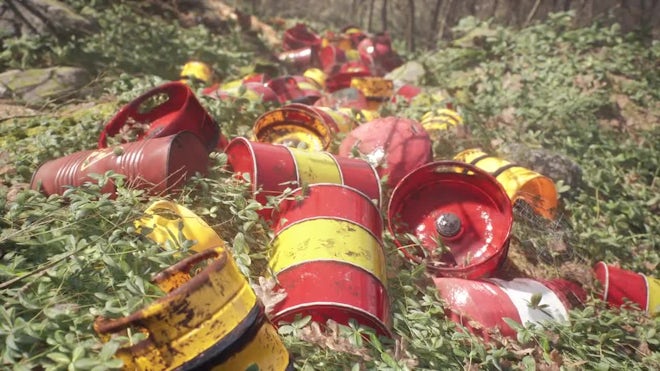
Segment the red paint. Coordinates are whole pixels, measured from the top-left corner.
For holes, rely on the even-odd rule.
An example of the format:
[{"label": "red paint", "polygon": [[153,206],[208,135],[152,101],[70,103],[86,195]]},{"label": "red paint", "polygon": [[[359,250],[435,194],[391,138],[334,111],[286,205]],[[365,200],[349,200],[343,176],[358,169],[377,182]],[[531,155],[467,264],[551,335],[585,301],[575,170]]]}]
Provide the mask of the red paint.
[{"label": "red paint", "polygon": [[321,96],[321,90],[309,88],[309,86],[316,86],[316,83],[311,79],[304,76],[281,76],[273,79],[264,84],[273,91],[277,95],[279,102],[283,104],[289,102],[297,103],[312,104],[318,100]]},{"label": "red paint", "polygon": [[[89,150],[77,152],[70,155],[49,161],[40,166],[34,174],[31,183],[31,189],[39,189],[46,195],[63,194],[67,186],[80,186],[89,181],[95,182],[89,174],[102,174],[110,170],[127,177],[126,181],[127,187],[147,190],[150,194],[158,195],[176,192],[194,172],[206,173],[208,166],[208,153],[203,143],[193,133],[183,132],[172,136],[144,140],[121,145],[121,155],[117,155],[114,149]],[[116,189],[114,183],[108,183],[100,192],[114,194]]]},{"label": "red paint", "polygon": [[299,23],[284,32],[282,44],[284,50],[293,50],[321,44],[322,40],[317,34],[313,32],[303,23]]},{"label": "red paint", "polygon": [[342,142],[339,149],[339,156],[352,157],[354,147],[364,156],[369,157],[368,161],[375,167],[381,177],[387,176],[387,186],[393,187],[407,174],[418,167],[431,161],[432,157],[431,139],[421,125],[413,120],[392,116],[373,120],[360,126],[351,132]]},{"label": "red paint", "polygon": [[392,98],[392,102],[396,102],[399,97],[404,99],[407,103],[411,103],[413,99],[421,93],[422,89],[416,86],[409,84],[404,84],[398,89]]},{"label": "red paint", "polygon": [[[107,138],[118,134],[121,128],[125,126],[132,126],[136,123],[149,124],[148,130],[137,137],[141,139],[163,137],[186,131],[193,132],[205,145],[209,152],[217,148],[222,149],[227,144],[227,140],[222,135],[216,122],[201,105],[190,88],[184,83],[177,81],[172,81],[157,87],[140,96],[121,108],[117,114],[108,122],[102,131],[98,143],[99,148],[107,148]],[[165,95],[168,99],[145,112],[141,112],[149,107],[144,106],[150,99]]]},{"label": "red paint", "polygon": [[[428,269],[436,275],[467,278],[473,279],[490,275],[496,270],[506,257],[513,220],[512,208],[507,194],[498,182],[489,174],[471,165],[450,161],[438,161],[419,167],[402,179],[393,191],[388,211],[389,227],[399,247],[412,244],[403,234],[410,233],[417,237],[422,245],[413,253],[402,247],[401,251],[410,259],[419,263],[425,255],[431,256],[427,264]],[[448,213],[457,216],[462,227],[457,235],[450,237],[441,236],[436,229],[435,224],[439,216]],[[442,254],[431,255],[437,248],[437,239],[449,250]]]},{"label": "red paint", "polygon": [[277,325],[279,321],[292,322],[297,314],[304,316],[308,315],[312,316],[312,320],[324,325],[329,318],[345,326],[351,318],[361,324],[375,329],[382,336],[392,336],[389,329],[390,317],[389,301],[386,289],[377,278],[361,268],[345,263],[334,261],[313,261],[288,268],[277,275],[277,279],[281,288],[286,289],[287,297],[275,307],[271,319],[273,323]]},{"label": "red paint", "polygon": [[603,262],[598,262],[594,267],[594,272],[597,279],[601,284],[603,291],[601,298],[612,306],[620,307],[625,305],[627,300],[638,304],[641,310],[647,310],[648,306],[648,295],[647,279],[644,275],[617,267],[613,265],[609,265]]},{"label": "red paint", "polygon": [[[497,283],[486,280],[468,280],[457,278],[435,277],[434,282],[445,305],[445,312],[451,320],[466,327],[469,331],[488,340],[493,331],[498,330],[503,336],[516,337],[516,330],[512,328],[505,322],[503,318],[509,318],[519,323],[522,322],[519,310],[506,292]],[[554,293],[560,300],[564,310],[568,310],[581,304],[586,298],[586,293],[582,287],[573,282],[561,279],[535,281]],[[532,295],[541,293],[531,292],[520,292],[522,298],[527,297],[531,299]],[[553,313],[551,308],[547,308],[548,313]]]},{"label": "red paint", "polygon": [[364,77],[371,76],[372,74],[368,66],[361,61],[349,61],[342,64],[331,72],[327,72],[328,76],[326,79],[326,90],[329,92],[333,92],[342,89],[350,87],[351,80],[356,77]]},{"label": "red paint", "polygon": [[[301,189],[296,190],[289,198],[282,201],[278,206],[279,210],[274,213],[274,219],[278,220],[272,231],[276,234],[294,224],[305,220],[323,218],[345,220],[362,226],[369,231],[382,243],[383,222],[379,210],[365,194],[356,189],[337,184],[323,184],[310,184],[305,190]],[[297,197],[304,197],[304,202],[298,200]]]},{"label": "red paint", "polygon": [[[252,190],[255,195],[255,199],[263,205],[267,204],[267,196],[279,196],[288,188],[298,188],[298,177],[296,167],[289,150],[283,146],[248,141],[246,138],[239,137],[233,139],[224,151],[228,157],[227,164],[236,174],[244,179],[249,178],[252,186]],[[270,211],[264,212],[270,218]]]}]

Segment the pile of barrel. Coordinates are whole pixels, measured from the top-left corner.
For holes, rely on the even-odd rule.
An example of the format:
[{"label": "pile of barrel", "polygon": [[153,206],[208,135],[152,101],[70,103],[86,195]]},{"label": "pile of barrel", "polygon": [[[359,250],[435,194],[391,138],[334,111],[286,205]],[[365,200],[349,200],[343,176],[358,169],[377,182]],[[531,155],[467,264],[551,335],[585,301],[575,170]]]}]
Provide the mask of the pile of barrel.
[{"label": "pile of barrel", "polygon": [[[184,207],[164,200],[151,205],[136,226],[149,229],[148,237],[161,244],[180,232],[196,243],[193,254],[153,278],[167,294],[154,303],[126,317],[116,319],[98,318],[94,329],[105,338],[125,334],[129,329],[146,334],[145,340],[119,349],[117,354],[129,369],[248,369],[252,364],[262,369],[284,370],[293,364],[274,327],[307,314],[320,324],[330,320],[347,325],[351,319],[383,336],[392,337],[386,254],[383,239],[385,223],[401,255],[415,264],[425,265],[447,306],[448,317],[487,339],[495,330],[508,337],[516,332],[503,320],[510,317],[523,325],[551,320],[568,321],[568,310],[586,299],[586,292],[579,284],[561,279],[495,278],[507,257],[513,222],[513,203],[522,200],[544,218],[553,219],[559,198],[552,179],[474,148],[463,151],[450,160],[433,160],[431,145],[435,134],[464,125],[458,110],[450,104],[429,111],[420,121],[394,116],[380,117],[378,109],[385,102],[401,99],[412,104],[424,90],[383,77],[401,64],[386,34],[369,35],[353,27],[321,38],[302,24],[286,31],[281,60],[303,74],[273,77],[258,73],[224,84],[214,84],[208,66],[197,61],[185,66],[181,81],[168,82],[149,91],[120,109],[102,130],[97,150],[82,151],[44,163],[33,175],[31,186],[47,194],[63,194],[70,186],[81,186],[109,170],[125,176],[127,185],[163,196],[177,192],[194,173],[207,174],[209,152],[220,151],[227,154],[227,165],[237,178],[249,182],[255,199],[264,206],[258,213],[271,227],[269,270],[287,296],[268,314],[225,248],[224,242],[203,220]],[[249,137],[233,137],[230,141],[185,82],[194,78],[210,84],[202,93],[223,100],[240,95],[281,105],[259,116]],[[659,281],[601,263],[595,266],[596,277],[604,284],[603,297],[616,306],[632,301],[651,313],[659,313]],[[145,128],[135,139],[111,145],[124,131],[138,123]],[[151,98],[164,95],[168,99],[145,108]],[[117,188],[109,181],[101,191],[113,195]],[[276,208],[269,207],[268,199],[282,195]],[[190,268],[203,262],[207,265],[193,276]],[[178,215],[179,220],[160,216],[162,212]]]}]

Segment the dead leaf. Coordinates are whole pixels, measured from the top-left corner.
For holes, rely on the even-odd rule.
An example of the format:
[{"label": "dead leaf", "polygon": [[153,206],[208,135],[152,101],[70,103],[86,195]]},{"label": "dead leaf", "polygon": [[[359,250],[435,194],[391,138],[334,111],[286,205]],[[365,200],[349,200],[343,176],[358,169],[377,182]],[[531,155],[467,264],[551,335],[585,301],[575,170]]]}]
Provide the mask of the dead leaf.
[{"label": "dead leaf", "polygon": [[258,284],[253,284],[251,285],[256,294],[260,299],[264,305],[266,315],[269,316],[272,312],[275,306],[286,298],[287,294],[284,289],[280,289],[276,291],[274,289],[277,283],[273,278],[266,278],[260,276],[258,279]]}]

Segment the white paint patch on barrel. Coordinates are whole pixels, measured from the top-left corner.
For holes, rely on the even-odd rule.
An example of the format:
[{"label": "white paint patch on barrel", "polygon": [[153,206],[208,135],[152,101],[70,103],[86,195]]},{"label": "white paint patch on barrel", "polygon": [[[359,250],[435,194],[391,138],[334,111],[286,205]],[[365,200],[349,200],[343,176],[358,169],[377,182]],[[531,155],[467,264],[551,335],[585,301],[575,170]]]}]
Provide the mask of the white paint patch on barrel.
[{"label": "white paint patch on barrel", "polygon": [[[545,321],[552,320],[563,322],[567,322],[569,317],[567,309],[556,294],[546,286],[537,281],[519,278],[509,281],[495,278],[491,278],[490,281],[498,285],[509,297],[517,309],[521,320],[521,324],[525,325],[529,322],[536,323],[541,323]],[[530,304],[533,294],[541,294],[541,299],[538,307],[532,308]]]}]

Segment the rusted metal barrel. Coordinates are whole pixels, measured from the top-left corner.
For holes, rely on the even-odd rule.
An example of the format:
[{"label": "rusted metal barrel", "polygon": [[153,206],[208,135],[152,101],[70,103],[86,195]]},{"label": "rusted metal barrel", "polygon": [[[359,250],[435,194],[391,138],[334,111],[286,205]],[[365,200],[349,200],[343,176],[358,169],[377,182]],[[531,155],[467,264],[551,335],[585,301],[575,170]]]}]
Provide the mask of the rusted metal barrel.
[{"label": "rusted metal barrel", "polygon": [[394,86],[393,81],[385,78],[372,76],[370,77],[354,77],[351,81],[351,86],[361,91],[365,95],[368,104],[367,107],[368,110],[378,110],[383,103],[389,101],[393,97],[394,91]]},{"label": "rusted metal barrel", "polygon": [[[151,194],[155,195],[178,191],[186,180],[197,172],[204,174],[208,167],[208,150],[197,136],[189,132],[182,132],[171,136],[143,140],[124,144],[116,148],[81,151],[42,164],[33,175],[30,188],[41,190],[45,195],[62,194],[70,186],[78,187],[94,179],[89,174],[103,174],[110,170],[126,176],[126,184],[133,188],[146,190]],[[109,181],[100,192],[114,194],[116,190],[115,184]]]},{"label": "rusted metal barrel", "polygon": [[488,154],[479,149],[468,149],[457,154],[453,159],[475,165],[493,175],[504,188],[512,202],[519,200],[523,201],[530,205],[539,215],[549,219],[553,219],[558,205],[558,195],[554,183],[550,178],[546,177],[541,174],[505,160]]},{"label": "rusted metal barrel", "polygon": [[[99,148],[106,148],[108,144],[108,138],[119,134],[120,130],[141,125],[148,125],[146,131],[137,134],[137,139],[143,139],[169,136],[184,131],[188,131],[196,135],[205,145],[208,151],[224,148],[228,141],[221,133],[216,122],[201,105],[190,88],[185,84],[179,81],[173,81],[154,88],[140,96],[121,108],[117,114],[108,122],[102,131],[98,143]],[[162,102],[161,98],[168,98]]]},{"label": "rusted metal barrel", "polygon": [[660,279],[620,268],[613,265],[609,265],[601,261],[594,266],[594,272],[597,280],[601,283],[602,289],[602,299],[613,306],[619,307],[624,306],[629,302],[637,304],[641,310],[648,312],[652,316],[656,316],[660,315]]},{"label": "rusted metal barrel", "polygon": [[283,145],[291,147],[313,151],[320,151],[328,149],[336,132],[352,130],[353,126],[351,121],[347,121],[345,117],[337,117],[329,111],[312,106],[294,103],[267,112],[260,116],[254,123],[253,134],[256,141]]},{"label": "rusted metal barrel", "polygon": [[512,206],[505,192],[499,183],[486,172],[471,165],[452,161],[438,161],[421,166],[402,179],[393,191],[388,210],[389,228],[402,253],[409,259],[418,263],[425,263],[429,271],[435,275],[473,279],[488,276],[495,272],[506,258],[508,249],[513,220]]},{"label": "rusted metal barrel", "polygon": [[[343,184],[359,190],[372,200],[378,208],[381,204],[381,191],[379,178],[374,168],[366,161],[335,156],[327,152],[309,152],[283,146],[254,142],[239,137],[232,140],[226,150],[229,167],[240,177],[250,181],[255,197],[262,205],[267,205],[267,196],[279,196],[288,188],[293,189],[316,183],[330,183]],[[272,211],[267,209],[262,211],[262,216],[268,220]]]},{"label": "rusted metal barrel", "polygon": [[271,243],[271,256],[269,264],[279,284],[287,293],[286,298],[275,307],[272,318],[274,323],[293,320],[297,314],[312,316],[313,320],[324,324],[329,318],[346,325],[351,317],[361,324],[372,328],[382,335],[389,336],[389,301],[386,290],[386,265],[382,242],[382,221],[378,210],[369,198],[355,189],[339,184],[314,184],[294,191],[291,197],[280,202],[274,227],[274,237]]},{"label": "rusted metal barrel", "polygon": [[[165,296],[140,310],[122,318],[110,319],[99,317],[94,321],[94,329],[105,341],[111,336],[122,335],[128,330],[145,333],[147,338],[134,345],[127,344],[116,352],[116,356],[124,361],[124,370],[187,370],[210,369],[214,370],[245,369],[255,363],[259,369],[286,370],[291,368],[289,354],[265,316],[263,307],[232,259],[222,247],[208,249],[185,259],[158,274],[152,281],[168,292]],[[208,265],[191,278],[190,269],[204,263]]]},{"label": "rusted metal barrel", "polygon": [[418,167],[431,161],[432,155],[431,140],[420,124],[413,120],[391,116],[376,119],[361,125],[349,133],[342,142],[338,152],[339,156],[352,157],[357,154],[364,158],[375,167],[381,177],[387,177],[386,183],[391,189],[408,173]]},{"label": "rusted metal barrel", "polygon": [[434,282],[439,291],[440,296],[446,305],[446,312],[450,319],[464,326],[474,333],[489,339],[493,331],[498,331],[505,336],[516,336],[516,330],[512,328],[505,322],[503,318],[509,318],[523,325],[531,323],[542,323],[548,321],[569,322],[568,311],[584,302],[586,298],[586,294],[582,287],[572,282],[560,279],[543,281],[524,278],[518,278],[508,281],[494,278],[483,280],[468,280],[457,278],[435,277]]}]

